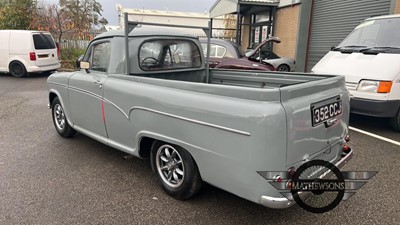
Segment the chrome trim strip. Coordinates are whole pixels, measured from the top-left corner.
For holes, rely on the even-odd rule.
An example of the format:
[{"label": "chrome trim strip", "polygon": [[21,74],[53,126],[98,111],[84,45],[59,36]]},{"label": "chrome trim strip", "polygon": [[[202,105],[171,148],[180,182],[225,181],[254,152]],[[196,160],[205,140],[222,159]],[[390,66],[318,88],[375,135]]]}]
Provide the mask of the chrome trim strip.
[{"label": "chrome trim strip", "polygon": [[[129,113],[134,110],[142,110],[147,111],[177,119],[197,124],[214,128],[222,130],[229,132],[238,134],[246,136],[250,136],[252,135],[248,132],[238,130],[222,126],[205,122],[192,119],[175,115],[155,110],[143,107],[132,107],[129,112]],[[101,96],[91,92],[78,88],[57,83],[51,83],[58,85],[65,86],[72,90],[86,94],[95,97],[108,103],[112,105],[116,108],[129,120],[129,115],[124,112],[121,108],[111,101]]]},{"label": "chrome trim strip", "polygon": [[48,84],[52,84],[65,87],[67,87],[69,86],[61,83],[53,82],[47,82]]},{"label": "chrome trim strip", "polygon": [[102,97],[102,96],[99,95],[92,92],[88,91],[78,88],[70,86],[69,85],[69,89],[72,90],[85,94],[86,94],[90,96],[94,97],[100,100],[104,99]]},{"label": "chrome trim strip", "polygon": [[134,110],[142,110],[152,112],[158,114],[185,121],[197,124],[214,128],[230,132],[246,136],[250,136],[252,135],[248,132],[246,132],[234,129],[221,126],[205,122],[192,119],[184,117],[171,114],[155,110],[147,108],[141,107],[132,107],[130,111],[130,112]]},{"label": "chrome trim strip", "polygon": [[55,82],[48,82],[48,84],[52,84],[60,86],[67,87],[68,89],[76,91],[82,93],[92,96],[101,100],[102,100],[102,96],[99,95],[95,93],[81,89],[76,87],[70,86],[63,84]]},{"label": "chrome trim strip", "polygon": [[110,104],[114,106],[116,108],[129,120],[129,116],[119,107],[114,103],[109,100],[105,98],[103,98],[105,102]]}]

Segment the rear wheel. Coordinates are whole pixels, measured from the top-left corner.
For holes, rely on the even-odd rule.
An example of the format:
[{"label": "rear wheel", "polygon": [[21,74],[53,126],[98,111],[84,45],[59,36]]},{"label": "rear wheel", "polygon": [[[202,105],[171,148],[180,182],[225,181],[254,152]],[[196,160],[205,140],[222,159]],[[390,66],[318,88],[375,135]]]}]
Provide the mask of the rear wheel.
[{"label": "rear wheel", "polygon": [[178,146],[158,141],[153,144],[151,151],[151,165],[153,170],[156,174],[157,179],[166,193],[177,199],[184,200],[190,198],[199,191],[202,185],[202,181],[196,163],[188,151]]},{"label": "rear wheel", "polygon": [[54,125],[56,129],[60,136],[67,138],[73,137],[76,133],[76,132],[69,124],[66,118],[66,116],[63,108],[57,96],[53,99],[51,107],[52,109],[52,116]]},{"label": "rear wheel", "polygon": [[19,78],[26,76],[26,71],[25,67],[21,62],[15,61],[13,63],[12,61],[9,67],[9,70],[12,76]]},{"label": "rear wheel", "polygon": [[397,131],[400,132],[400,108],[395,117],[391,118],[391,122],[390,120],[392,128]]},{"label": "rear wheel", "polygon": [[286,65],[282,64],[284,65],[280,65],[277,67],[277,71],[288,72],[290,71],[290,69],[288,65]]}]

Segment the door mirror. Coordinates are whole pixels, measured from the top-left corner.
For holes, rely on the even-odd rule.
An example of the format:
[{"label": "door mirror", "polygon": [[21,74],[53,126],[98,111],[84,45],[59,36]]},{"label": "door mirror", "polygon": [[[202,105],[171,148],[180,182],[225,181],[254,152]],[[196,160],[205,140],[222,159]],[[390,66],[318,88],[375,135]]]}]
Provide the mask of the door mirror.
[{"label": "door mirror", "polygon": [[81,68],[80,65],[80,63],[83,59],[84,55],[80,55],[76,60],[76,66],[79,70]]},{"label": "door mirror", "polygon": [[331,46],[330,50],[333,51],[336,47],[335,46]]},{"label": "door mirror", "polygon": [[88,62],[81,61],[80,64],[80,68],[83,69],[88,70],[90,67],[90,63]]}]

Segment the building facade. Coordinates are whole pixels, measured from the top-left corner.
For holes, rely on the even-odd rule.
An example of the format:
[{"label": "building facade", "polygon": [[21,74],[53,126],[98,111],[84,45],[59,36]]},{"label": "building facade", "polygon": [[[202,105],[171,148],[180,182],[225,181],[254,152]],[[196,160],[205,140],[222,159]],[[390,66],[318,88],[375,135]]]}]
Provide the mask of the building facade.
[{"label": "building facade", "polygon": [[[281,43],[275,44],[272,48],[275,53],[280,56],[294,58],[296,61],[296,70],[300,72],[308,72],[332,47],[337,45],[362,21],[367,18],[374,16],[393,14],[400,13],[400,0],[296,0],[279,0],[276,9],[268,12],[274,12],[272,18],[270,15],[270,23],[273,27],[268,30],[270,35],[280,37]],[[244,4],[256,6],[271,5],[271,8],[277,0],[217,0],[215,4],[210,11],[210,16],[219,15],[223,12],[241,14],[238,6],[236,11],[234,5],[227,10],[222,10],[235,3],[239,5]],[[243,24],[240,28],[240,37],[242,49],[245,49],[251,45],[255,44],[250,42],[255,40],[248,31],[245,26],[252,23],[250,17],[252,16],[243,15]],[[267,9],[263,11],[250,9],[249,11],[256,12],[255,18],[269,11]],[[225,7],[218,7],[222,5]]]},{"label": "building facade", "polygon": [[[129,20],[145,22],[168,24],[176,24],[207,27],[211,17],[213,29],[213,37],[222,38],[228,33],[223,30],[227,25],[227,18],[229,18],[229,25],[232,21],[236,24],[228,28],[235,28],[233,37],[243,50],[253,47],[269,35],[278,36],[282,42],[271,47],[277,55],[296,59],[296,70],[300,72],[308,72],[333,46],[337,46],[359,23],[365,19],[374,16],[400,13],[400,0],[278,0],[217,0],[208,13],[196,13],[138,9],[125,9],[121,5],[117,6],[121,26],[123,19],[123,13],[129,13]],[[194,35],[204,37],[204,31],[193,29],[188,32]]]}]

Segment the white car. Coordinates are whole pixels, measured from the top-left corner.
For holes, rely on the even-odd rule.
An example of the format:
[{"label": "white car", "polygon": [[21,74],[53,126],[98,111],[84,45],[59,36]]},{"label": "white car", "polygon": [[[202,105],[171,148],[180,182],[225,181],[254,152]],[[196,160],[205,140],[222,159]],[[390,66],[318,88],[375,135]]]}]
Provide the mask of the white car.
[{"label": "white car", "polygon": [[0,30],[0,72],[11,73],[12,76],[17,77],[23,77],[31,73],[37,73],[56,71],[60,66],[58,50],[53,38],[49,32],[39,31],[13,30]]}]

